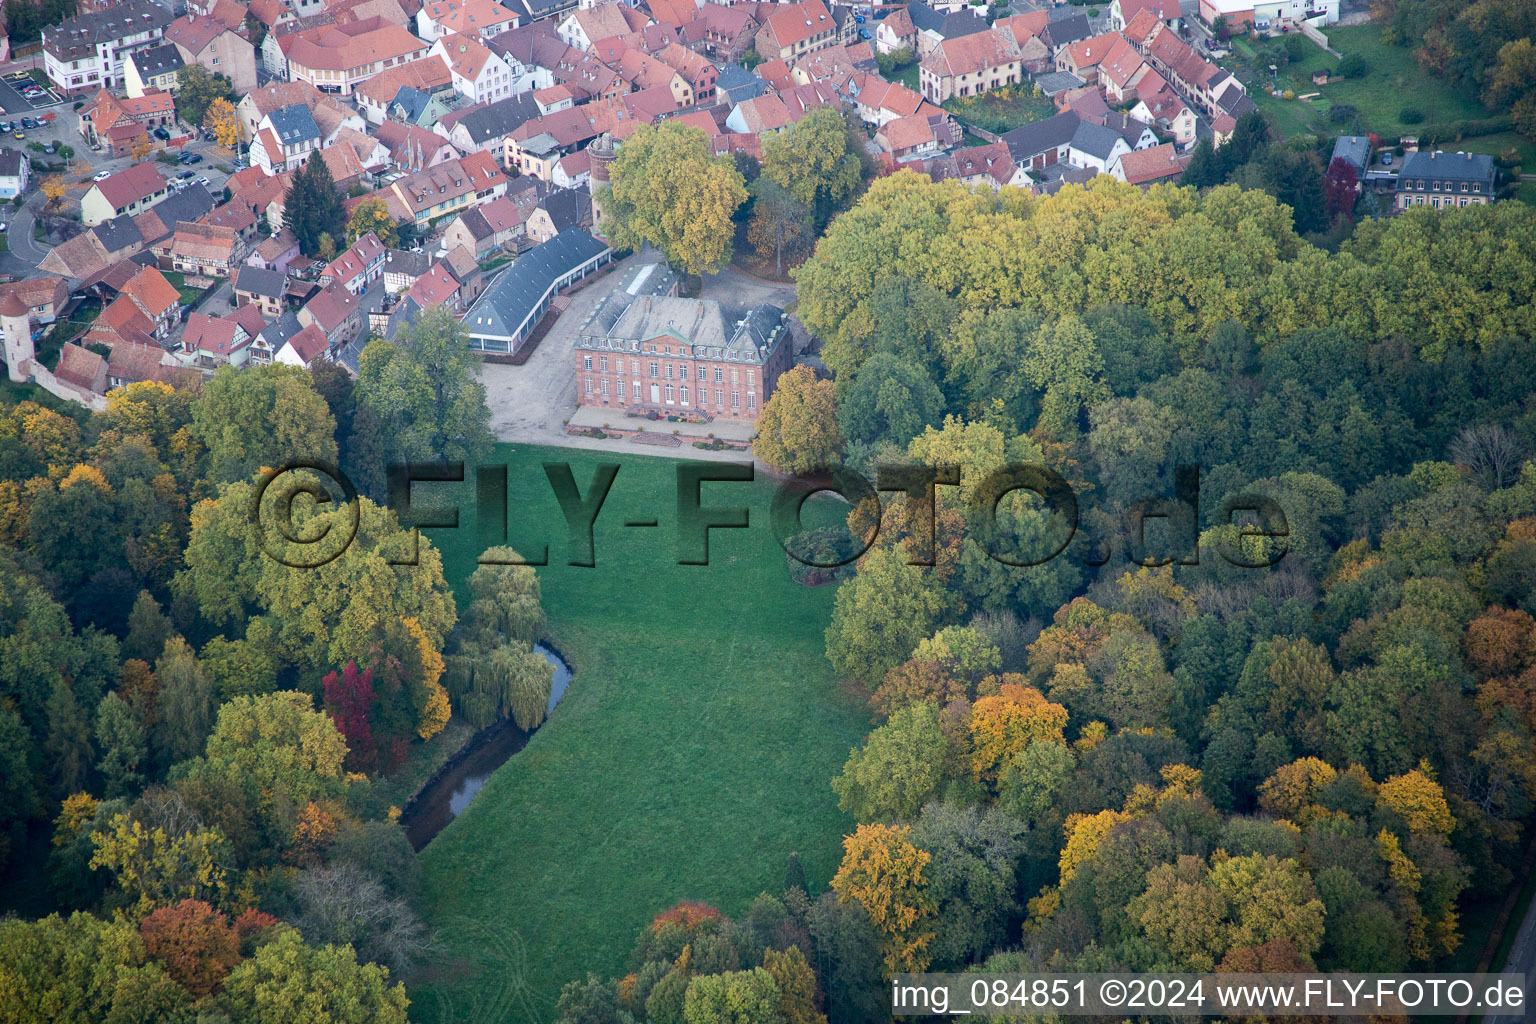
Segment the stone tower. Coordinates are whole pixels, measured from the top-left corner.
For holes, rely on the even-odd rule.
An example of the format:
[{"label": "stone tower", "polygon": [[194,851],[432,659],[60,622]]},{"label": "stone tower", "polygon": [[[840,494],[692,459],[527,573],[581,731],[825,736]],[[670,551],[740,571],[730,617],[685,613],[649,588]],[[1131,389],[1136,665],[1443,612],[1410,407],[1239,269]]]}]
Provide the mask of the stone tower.
[{"label": "stone tower", "polygon": [[610,166],[615,157],[616,147],[611,133],[605,132],[590,143],[587,148],[591,163],[589,189],[592,196],[593,232],[598,235],[602,235],[601,225],[603,217],[600,201],[597,197],[600,189],[611,182]]},{"label": "stone tower", "polygon": [[32,341],[28,308],[13,291],[0,298],[0,332],[3,336],[5,358],[11,381],[25,382],[31,374],[31,363],[35,356],[35,349]]}]

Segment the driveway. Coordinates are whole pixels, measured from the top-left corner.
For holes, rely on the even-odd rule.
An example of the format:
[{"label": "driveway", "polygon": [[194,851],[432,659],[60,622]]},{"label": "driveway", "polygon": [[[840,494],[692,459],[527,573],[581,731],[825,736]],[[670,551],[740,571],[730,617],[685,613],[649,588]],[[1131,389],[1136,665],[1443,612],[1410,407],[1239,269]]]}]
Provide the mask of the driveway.
[{"label": "driveway", "polygon": [[[571,306],[562,314],[524,365],[484,363],[481,372],[491,416],[491,429],[497,440],[694,459],[742,461],[751,455],[739,450],[711,451],[685,446],[678,448],[636,444],[628,440],[601,440],[565,434],[564,421],[577,410],[574,342],[587,315],[618,286],[629,267],[660,261],[659,253],[647,250],[620,261],[610,273],[573,295]],[[762,282],[730,269],[706,279],[700,297],[742,305],[772,300],[781,305],[793,300],[794,286]]]}]

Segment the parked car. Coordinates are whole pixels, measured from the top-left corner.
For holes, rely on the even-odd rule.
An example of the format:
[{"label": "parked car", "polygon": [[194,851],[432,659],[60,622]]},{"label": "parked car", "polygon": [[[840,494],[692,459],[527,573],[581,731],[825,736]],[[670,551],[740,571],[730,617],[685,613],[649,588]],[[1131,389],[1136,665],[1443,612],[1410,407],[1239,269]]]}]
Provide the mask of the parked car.
[{"label": "parked car", "polygon": [[8,224],[4,221],[0,221],[0,235],[6,232],[8,228]]},{"label": "parked car", "polygon": [[26,136],[24,132],[18,129],[12,132],[13,137],[17,139],[24,140]]},{"label": "parked car", "polygon": [[1393,154],[1387,153],[1382,155],[1381,162],[1383,166],[1390,166],[1393,162]]},{"label": "parked car", "polygon": [[14,125],[8,121],[0,122],[0,133],[8,134],[14,130]]},{"label": "parked car", "polygon": [[153,129],[151,134],[155,137],[163,141],[169,141],[170,137],[170,133],[163,127],[157,127]]},{"label": "parked car", "polygon": [[107,171],[102,171],[96,173],[93,177],[93,181],[98,182],[103,181],[112,175],[113,172]]},{"label": "parked car", "polygon": [[205,187],[211,187],[211,181],[206,177],[197,177],[197,183]]},{"label": "parked car", "polygon": [[194,165],[200,163],[203,159],[202,155],[195,153],[182,153],[178,159],[180,163],[188,165]]},{"label": "parked car", "polygon": [[39,123],[34,119],[28,116],[22,118],[22,127],[27,130],[32,130],[40,127]]},{"label": "parked car", "polygon": [[185,169],[177,173],[176,177],[179,179],[188,179],[193,177],[195,172]]}]

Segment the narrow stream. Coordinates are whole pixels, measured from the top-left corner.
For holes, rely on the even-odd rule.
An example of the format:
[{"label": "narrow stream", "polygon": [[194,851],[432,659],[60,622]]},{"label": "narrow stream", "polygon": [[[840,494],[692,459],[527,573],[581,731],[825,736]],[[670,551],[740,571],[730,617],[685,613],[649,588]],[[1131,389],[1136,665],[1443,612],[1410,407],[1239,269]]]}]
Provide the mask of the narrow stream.
[{"label": "narrow stream", "polygon": [[[402,814],[401,822],[414,849],[418,852],[467,807],[492,774],[527,743],[530,733],[507,720],[491,726],[472,737],[459,754],[441,769],[412,799]],[[554,668],[548,712],[552,713],[569,685],[572,673],[569,667],[553,648],[541,642],[534,647]]]}]

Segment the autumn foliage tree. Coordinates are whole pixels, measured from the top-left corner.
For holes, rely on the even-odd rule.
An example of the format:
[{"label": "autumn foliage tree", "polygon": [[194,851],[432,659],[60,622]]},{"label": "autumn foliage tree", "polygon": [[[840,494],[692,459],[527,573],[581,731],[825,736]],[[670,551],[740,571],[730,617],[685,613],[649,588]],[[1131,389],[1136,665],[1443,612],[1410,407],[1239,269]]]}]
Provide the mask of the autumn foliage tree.
[{"label": "autumn foliage tree", "polygon": [[202,127],[211,134],[220,146],[233,149],[242,141],[242,126],[231,101],[224,97],[218,97],[209,102],[202,121]]},{"label": "autumn foliage tree", "polygon": [[931,962],[927,948],[933,937],[932,921],[935,911],[924,872],[932,856],[912,844],[908,825],[859,825],[855,833],[844,838],[844,858],[830,885],[841,902],[856,901],[862,905],[882,938],[883,959],[887,973],[922,971]]},{"label": "autumn foliage tree", "polygon": [[615,248],[638,249],[642,243],[651,243],[664,254],[670,264],[692,274],[713,273],[731,261],[732,216],[747,198],[744,181],[731,158],[712,156],[702,129],[671,119],[656,126],[643,125],[625,140],[610,168],[611,184],[600,189],[596,199],[606,216],[604,228]]},{"label": "autumn foliage tree", "polygon": [[322,681],[326,708],[346,742],[348,750],[347,762],[355,770],[368,771],[374,765],[377,754],[369,722],[370,711],[375,698],[372,686],[372,673],[366,670],[360,671],[355,661],[348,661],[340,676],[334,671],[326,675]]},{"label": "autumn foliage tree", "polygon": [[194,996],[203,996],[215,991],[240,959],[240,938],[221,913],[203,900],[187,899],[173,905],[154,910],[140,923],[139,930],[148,955],[160,961],[174,980]]},{"label": "autumn foliage tree", "polygon": [[969,725],[972,744],[972,770],[978,780],[996,781],[1000,772],[1020,756],[1031,742],[1062,742],[1068,715],[1065,707],[1049,702],[1039,691],[1024,685],[1024,677],[1010,674],[1002,677],[997,694],[979,698],[972,706]]},{"label": "autumn foliage tree", "polygon": [[837,419],[835,386],[829,381],[819,381],[811,368],[801,365],[780,376],[773,394],[762,409],[757,425],[758,433],[753,442],[754,454],[775,470],[788,473],[802,473],[829,466],[838,458],[844,443]]}]

